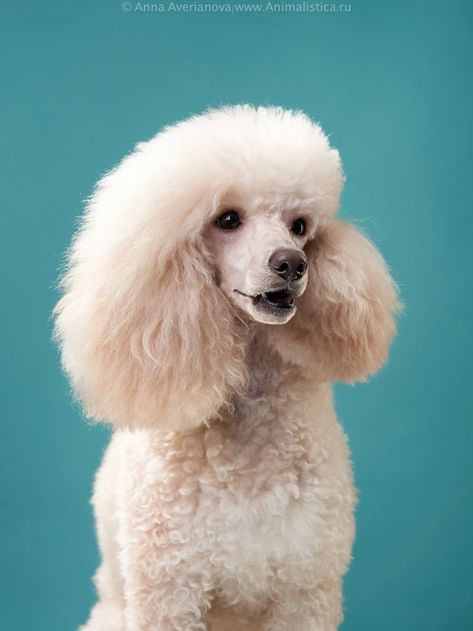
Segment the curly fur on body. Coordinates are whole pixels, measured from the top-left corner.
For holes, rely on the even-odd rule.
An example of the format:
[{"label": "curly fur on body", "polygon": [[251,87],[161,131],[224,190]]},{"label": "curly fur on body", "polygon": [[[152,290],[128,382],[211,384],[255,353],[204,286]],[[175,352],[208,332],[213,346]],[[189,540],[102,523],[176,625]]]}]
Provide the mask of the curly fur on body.
[{"label": "curly fur on body", "polygon": [[[342,619],[342,578],[348,567],[354,533],[355,495],[346,440],[334,412],[330,382],[363,380],[383,365],[395,330],[396,290],[380,254],[360,232],[335,218],[343,182],[339,157],[319,127],[300,112],[242,106],[211,111],[164,130],[149,142],[142,143],[98,184],[70,252],[68,269],[62,281],[63,295],[56,309],[56,336],[62,348],[63,364],[89,417],[111,423],[115,430],[97,476],[93,498],[102,562],[95,579],[99,598],[83,631],[180,631],[250,629],[268,630],[334,631]],[[295,305],[276,315],[257,299],[273,280],[266,259],[279,245],[297,252],[307,261],[307,273],[290,287]],[[242,226],[232,234],[215,228],[215,219],[229,207],[243,214]],[[287,227],[300,215],[308,225],[304,237],[294,236]]]}]

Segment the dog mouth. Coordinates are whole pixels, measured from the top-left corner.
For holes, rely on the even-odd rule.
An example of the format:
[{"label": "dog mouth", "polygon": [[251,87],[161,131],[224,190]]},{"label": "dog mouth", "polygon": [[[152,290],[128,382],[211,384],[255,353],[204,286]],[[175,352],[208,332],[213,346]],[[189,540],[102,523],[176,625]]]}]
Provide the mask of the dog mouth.
[{"label": "dog mouth", "polygon": [[264,292],[253,296],[245,294],[238,290],[233,290],[237,293],[252,300],[255,305],[261,308],[268,309],[276,313],[280,313],[292,311],[295,307],[295,303],[294,294],[290,291],[286,289],[277,290]]},{"label": "dog mouth", "polygon": [[254,297],[253,299],[255,303],[267,305],[270,307],[286,311],[294,309],[295,303],[293,293],[284,289],[282,290],[265,292]]}]

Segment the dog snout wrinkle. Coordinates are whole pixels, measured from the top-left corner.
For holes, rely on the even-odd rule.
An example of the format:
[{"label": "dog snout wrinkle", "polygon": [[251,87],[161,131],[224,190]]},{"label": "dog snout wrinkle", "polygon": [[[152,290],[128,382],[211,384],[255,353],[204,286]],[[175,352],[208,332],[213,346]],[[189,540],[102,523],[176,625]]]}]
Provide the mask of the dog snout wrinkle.
[{"label": "dog snout wrinkle", "polygon": [[269,260],[269,266],[272,271],[285,280],[289,282],[301,279],[305,274],[307,267],[307,259],[302,251],[293,249],[279,249],[272,254]]}]

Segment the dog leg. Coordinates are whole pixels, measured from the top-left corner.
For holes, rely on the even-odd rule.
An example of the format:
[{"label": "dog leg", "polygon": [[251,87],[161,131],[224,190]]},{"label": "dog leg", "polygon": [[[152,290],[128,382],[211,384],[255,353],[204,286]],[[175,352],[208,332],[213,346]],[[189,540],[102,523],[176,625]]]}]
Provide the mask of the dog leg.
[{"label": "dog leg", "polygon": [[84,626],[80,627],[80,631],[124,631],[124,604],[123,581],[119,561],[119,548],[116,541],[117,533],[116,501],[114,481],[117,474],[117,465],[119,461],[112,441],[106,451],[102,465],[97,473],[92,501],[96,520],[98,543],[102,560],[94,578],[98,601],[93,608],[88,621]]},{"label": "dog leg", "polygon": [[78,631],[125,631],[123,606],[121,602],[105,601],[99,601],[92,609],[88,622],[84,625],[80,627]]},{"label": "dog leg", "polygon": [[211,602],[210,594],[205,591],[199,578],[194,579],[182,576],[164,581],[151,582],[142,576],[137,582],[135,577],[133,589],[127,592],[127,604],[125,614],[127,631],[184,631],[207,631],[209,627],[206,620],[206,614],[210,608]]},{"label": "dog leg", "polygon": [[205,580],[200,574],[192,575],[191,566],[186,565],[161,568],[159,577],[151,578],[144,573],[130,575],[126,582],[126,606],[125,615],[127,631],[208,631],[210,626],[207,620],[207,614],[211,607],[212,593]]},{"label": "dog leg", "polygon": [[124,611],[123,582],[120,575],[116,553],[117,555],[116,547],[109,538],[107,543],[100,537],[101,529],[99,528],[99,538],[103,559],[101,564],[94,577],[94,581],[99,599],[92,610],[88,622],[78,631],[124,631]]},{"label": "dog leg", "polygon": [[264,631],[287,631],[287,629],[297,629],[297,631],[336,631],[341,623],[342,619],[341,596],[341,586],[340,581],[327,581],[320,584],[314,589],[294,590],[290,589],[283,595],[278,596],[278,600],[270,607],[268,619],[263,627]]}]

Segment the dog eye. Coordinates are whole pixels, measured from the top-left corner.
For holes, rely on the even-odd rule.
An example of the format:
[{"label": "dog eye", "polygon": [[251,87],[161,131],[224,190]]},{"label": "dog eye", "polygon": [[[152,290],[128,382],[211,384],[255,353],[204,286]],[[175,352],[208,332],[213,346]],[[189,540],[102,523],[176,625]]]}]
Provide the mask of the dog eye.
[{"label": "dog eye", "polygon": [[294,221],[291,227],[291,232],[295,234],[297,236],[303,236],[306,230],[306,223],[304,219],[300,218]]},{"label": "dog eye", "polygon": [[240,217],[236,211],[230,210],[232,211],[227,211],[217,218],[216,222],[219,227],[226,230],[233,230],[237,228],[241,223]]}]

